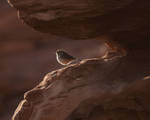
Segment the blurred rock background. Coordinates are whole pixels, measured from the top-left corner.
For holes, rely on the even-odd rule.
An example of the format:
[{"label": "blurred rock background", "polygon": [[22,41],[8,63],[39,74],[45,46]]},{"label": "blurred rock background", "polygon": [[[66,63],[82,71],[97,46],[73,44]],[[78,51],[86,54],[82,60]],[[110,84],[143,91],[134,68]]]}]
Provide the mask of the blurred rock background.
[{"label": "blurred rock background", "polygon": [[23,24],[17,17],[17,13],[15,9],[9,6],[6,0],[0,0],[0,57],[0,95],[0,120],[9,120],[13,114],[19,102],[23,97],[24,92],[32,88],[40,82],[46,73],[58,68],[61,67],[56,61],[55,57],[55,53],[56,49],[63,49],[67,51],[71,54],[80,58],[86,58],[100,56],[99,42],[93,42],[90,40],[81,40],[75,41],[64,38],[60,38],[46,34],[42,34]]}]

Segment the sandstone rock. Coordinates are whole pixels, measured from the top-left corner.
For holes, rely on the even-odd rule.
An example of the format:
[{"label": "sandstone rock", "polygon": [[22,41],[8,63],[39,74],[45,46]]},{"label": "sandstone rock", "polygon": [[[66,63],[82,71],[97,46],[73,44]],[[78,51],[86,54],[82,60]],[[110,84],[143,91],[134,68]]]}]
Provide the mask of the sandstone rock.
[{"label": "sandstone rock", "polygon": [[126,57],[119,57],[115,56],[110,59],[92,59],[82,60],[81,62],[74,64],[68,66],[49,73],[46,75],[41,83],[31,90],[25,93],[24,98],[16,110],[12,119],[15,120],[78,120],[105,120],[112,119],[121,120],[139,120],[137,119],[149,120],[150,118],[149,111],[150,113],[150,106],[149,102],[150,98],[149,88],[150,82],[150,62],[150,58],[141,51],[137,54],[133,54]]},{"label": "sandstone rock", "polygon": [[[121,1],[114,0],[116,1],[108,0],[87,0],[89,1],[83,0],[75,0],[77,1],[71,0],[72,1],[64,0],[63,2],[60,0],[55,1],[51,0],[40,0],[42,1],[30,0],[26,1],[22,0],[23,1],[15,0],[9,0],[9,1],[13,6],[19,10],[19,12],[20,18],[24,20],[24,22],[36,29],[43,32],[46,32],[63,36],[71,37],[76,39],[93,37],[102,33],[104,33],[108,26],[109,25],[104,25],[103,20],[101,20],[101,16],[108,14],[112,11],[117,11],[117,10],[125,7],[131,4],[135,0],[119,0]],[[106,27],[105,29],[104,31],[104,27]]]},{"label": "sandstone rock", "polygon": [[[123,46],[127,51],[127,56],[115,57],[117,54],[113,54],[109,56],[109,59],[91,58],[87,60],[83,60],[80,62],[52,72],[48,74],[40,84],[30,91],[29,91],[24,95],[24,99],[20,104],[14,114],[13,120],[92,120],[105,120],[109,119],[136,120],[141,119],[146,120],[150,120],[149,111],[150,106],[149,103],[149,90],[150,62],[149,49],[150,42],[149,38],[150,30],[150,26],[149,22],[150,20],[149,14],[150,10],[150,1],[148,0],[143,1],[139,0],[89,0],[87,1],[83,0],[71,1],[65,0],[64,1],[58,0],[8,0],[19,12],[19,16],[26,24],[39,31],[65,37],[76,39],[96,38],[98,40],[104,40],[113,43],[112,48],[116,49],[119,51],[126,51],[120,47]],[[92,49],[82,45],[82,49],[85,47],[87,51],[85,53],[86,55],[90,54]],[[77,50],[79,54],[83,51]],[[28,47],[32,49],[29,45]]]},{"label": "sandstone rock", "polygon": [[[0,120],[10,120],[11,117],[18,104],[23,97],[23,93],[32,88],[36,85],[41,81],[43,76],[48,72],[60,67],[55,58],[55,53],[56,49],[64,49],[73,54],[77,57],[83,57],[85,58],[90,57],[101,56],[99,49],[100,43],[94,43],[90,40],[78,41],[71,41],[70,39],[66,39],[53,36],[40,33],[31,29],[27,26],[22,24],[22,22],[17,18],[17,14],[15,9],[8,7],[0,7],[0,18],[1,16],[0,25],[0,79],[1,77],[0,84]],[[82,47],[86,44],[88,49]],[[1,1],[0,4],[1,6]]]},{"label": "sandstone rock", "polygon": [[16,8],[19,12],[20,19],[33,28],[39,31],[48,33],[53,34],[58,36],[62,36],[75,39],[83,39],[99,37],[98,39],[102,41],[101,36],[105,36],[110,37],[110,41],[114,40],[120,43],[123,47],[127,47],[128,49],[137,48],[137,49],[142,48],[145,43],[150,44],[149,40],[144,38],[148,38],[150,33],[150,25],[149,23],[150,19],[149,15],[150,11],[150,1],[148,0],[143,1],[139,0],[81,0],[63,0],[63,2],[60,0],[8,0],[11,5]]}]

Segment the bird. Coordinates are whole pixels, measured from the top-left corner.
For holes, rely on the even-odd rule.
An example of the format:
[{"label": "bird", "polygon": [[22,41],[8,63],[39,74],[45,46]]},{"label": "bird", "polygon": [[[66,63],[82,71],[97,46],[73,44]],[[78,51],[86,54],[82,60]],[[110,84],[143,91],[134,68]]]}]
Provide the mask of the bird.
[{"label": "bird", "polygon": [[76,58],[70,55],[66,52],[64,50],[60,50],[60,49],[56,51],[56,58],[59,64],[60,62],[61,65],[65,65],[63,66],[71,64],[75,59],[76,61]]}]

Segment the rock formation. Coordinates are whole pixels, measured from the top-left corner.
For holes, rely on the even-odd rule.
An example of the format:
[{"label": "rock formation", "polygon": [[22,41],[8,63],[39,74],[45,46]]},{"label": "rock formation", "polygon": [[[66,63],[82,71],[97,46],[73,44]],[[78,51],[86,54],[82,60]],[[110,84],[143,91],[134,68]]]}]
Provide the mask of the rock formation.
[{"label": "rock formation", "polygon": [[[0,22],[0,76],[1,80],[0,81],[0,120],[10,120],[19,102],[23,97],[24,92],[31,89],[41,81],[43,76],[48,72],[60,67],[55,58],[55,54],[56,49],[60,48],[64,48],[64,49],[78,57],[91,57],[99,55],[99,45],[96,43],[92,43],[92,40],[76,41],[70,41],[70,39],[61,38],[53,36],[40,33],[31,29],[27,26],[22,23],[17,17],[17,13],[15,9],[2,2],[3,4],[0,3],[0,14],[1,19]],[[84,43],[90,49],[85,51],[83,47]]]},{"label": "rock formation", "polygon": [[[140,57],[136,56],[122,57],[115,57],[111,59],[96,59],[84,60],[78,63],[57,70],[47,74],[41,83],[31,90],[24,94],[24,98],[16,110],[12,120],[109,120],[113,119],[120,120],[137,120],[141,119],[146,120],[150,119],[149,111],[150,113],[150,103],[149,105],[150,95],[149,90],[150,78],[149,74],[150,68],[150,60],[147,56],[143,55],[143,58],[138,58]],[[142,52],[137,54],[143,54]],[[143,61],[145,62],[143,65]]]},{"label": "rock formation", "polygon": [[[33,30],[26,25],[22,24],[21,20],[18,19],[16,10],[8,5],[7,0],[0,0],[0,43],[0,79],[1,77],[0,84],[0,120],[10,120],[17,106],[22,98],[24,93],[32,88],[36,85],[41,81],[43,76],[48,72],[60,67],[55,58],[55,53],[56,49],[60,48],[64,48],[64,49],[78,57],[91,57],[99,55],[99,45],[96,43],[92,43],[92,40],[76,41],[72,41],[69,39],[61,38],[49,35],[43,34]],[[90,49],[85,51],[83,47],[84,43]]]},{"label": "rock formation", "polygon": [[[94,38],[108,42],[112,50],[115,49],[115,53],[122,51],[126,51],[126,55],[114,54],[110,54],[105,58],[94,58],[84,59],[76,63],[51,72],[46,75],[41,83],[31,90],[25,93],[24,98],[20,103],[12,118],[14,120],[115,120],[150,120],[150,105],[149,103],[150,99],[149,95],[150,75],[150,58],[149,54],[150,48],[150,42],[149,38],[150,30],[150,25],[149,23],[150,19],[149,15],[150,11],[150,1],[148,0],[143,1],[139,0],[83,0],[56,0],[9,0],[9,3],[19,11],[19,16],[25,23],[38,31],[74,39],[90,39]],[[96,42],[92,40],[94,44]]]},{"label": "rock formation", "polygon": [[149,26],[150,28],[149,20],[150,22],[149,12],[150,14],[150,1],[148,0],[143,1],[139,0],[68,0],[54,0],[9,0],[9,3],[18,10],[20,18],[27,24],[33,28],[40,31],[60,36],[64,36],[69,38],[78,39],[94,38],[103,35],[110,36],[112,40],[118,41],[123,44],[129,47],[139,47],[141,44],[141,42],[135,46],[135,42],[143,40],[142,38],[148,36],[150,33]]}]

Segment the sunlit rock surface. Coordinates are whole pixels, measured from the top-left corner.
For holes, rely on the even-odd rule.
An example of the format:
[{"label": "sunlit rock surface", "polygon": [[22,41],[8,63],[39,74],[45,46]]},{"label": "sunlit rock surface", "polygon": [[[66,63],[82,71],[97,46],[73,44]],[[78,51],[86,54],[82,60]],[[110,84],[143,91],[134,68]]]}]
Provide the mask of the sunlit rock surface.
[{"label": "sunlit rock surface", "polygon": [[[113,120],[111,119],[120,120],[137,120],[141,119],[146,120],[150,120],[149,111],[150,105],[149,103],[150,99],[149,95],[150,61],[150,57],[149,53],[150,49],[150,36],[149,38],[150,30],[150,23],[149,25],[150,17],[149,15],[150,11],[150,1],[148,0],[143,1],[139,0],[87,0],[76,0],[78,1],[70,0],[54,0],[9,0],[9,3],[19,11],[20,19],[24,21],[24,23],[41,32],[57,35],[57,36],[75,39],[84,39],[88,38],[95,43],[94,39],[100,40],[109,41],[111,47],[120,50],[124,48],[127,52],[126,56],[118,56],[114,54],[107,59],[101,58],[96,55],[97,59],[93,59],[93,56],[89,56],[87,61],[84,59],[80,62],[52,72],[48,73],[40,84],[31,90],[25,93],[24,98],[16,110],[13,116],[13,120],[89,120]],[[93,48],[89,48],[86,44],[82,45],[82,49],[86,48],[85,53],[87,56]],[[81,51],[76,52],[80,55]]]},{"label": "sunlit rock surface", "polygon": [[[56,60],[55,55],[55,51],[58,49],[63,49],[70,53],[79,58],[82,57],[86,58],[89,57],[101,56],[100,49],[100,43],[94,43],[90,40],[78,41],[73,41],[69,39],[57,37],[45,34],[40,33],[30,28],[29,26],[22,24],[22,22],[17,16],[17,11],[13,8],[11,8],[5,0],[0,0],[0,120],[10,120],[19,102],[23,98],[23,94],[27,91],[31,89],[40,82],[45,74],[55,69],[60,67]],[[87,49],[83,47],[86,43]]]},{"label": "sunlit rock surface", "polygon": [[[126,57],[113,57],[110,59],[94,59],[82,60],[81,62],[70,65],[49,73],[46,75],[41,83],[31,90],[25,93],[24,98],[14,113],[13,120],[80,120],[106,120],[110,119],[135,120],[143,119],[146,120],[150,119],[150,115],[149,114],[150,110],[150,106],[149,102],[150,98],[149,88],[150,82],[150,65],[149,58],[145,55],[141,58],[136,55],[133,58],[134,55]],[[137,54],[142,54],[141,52]]]}]

